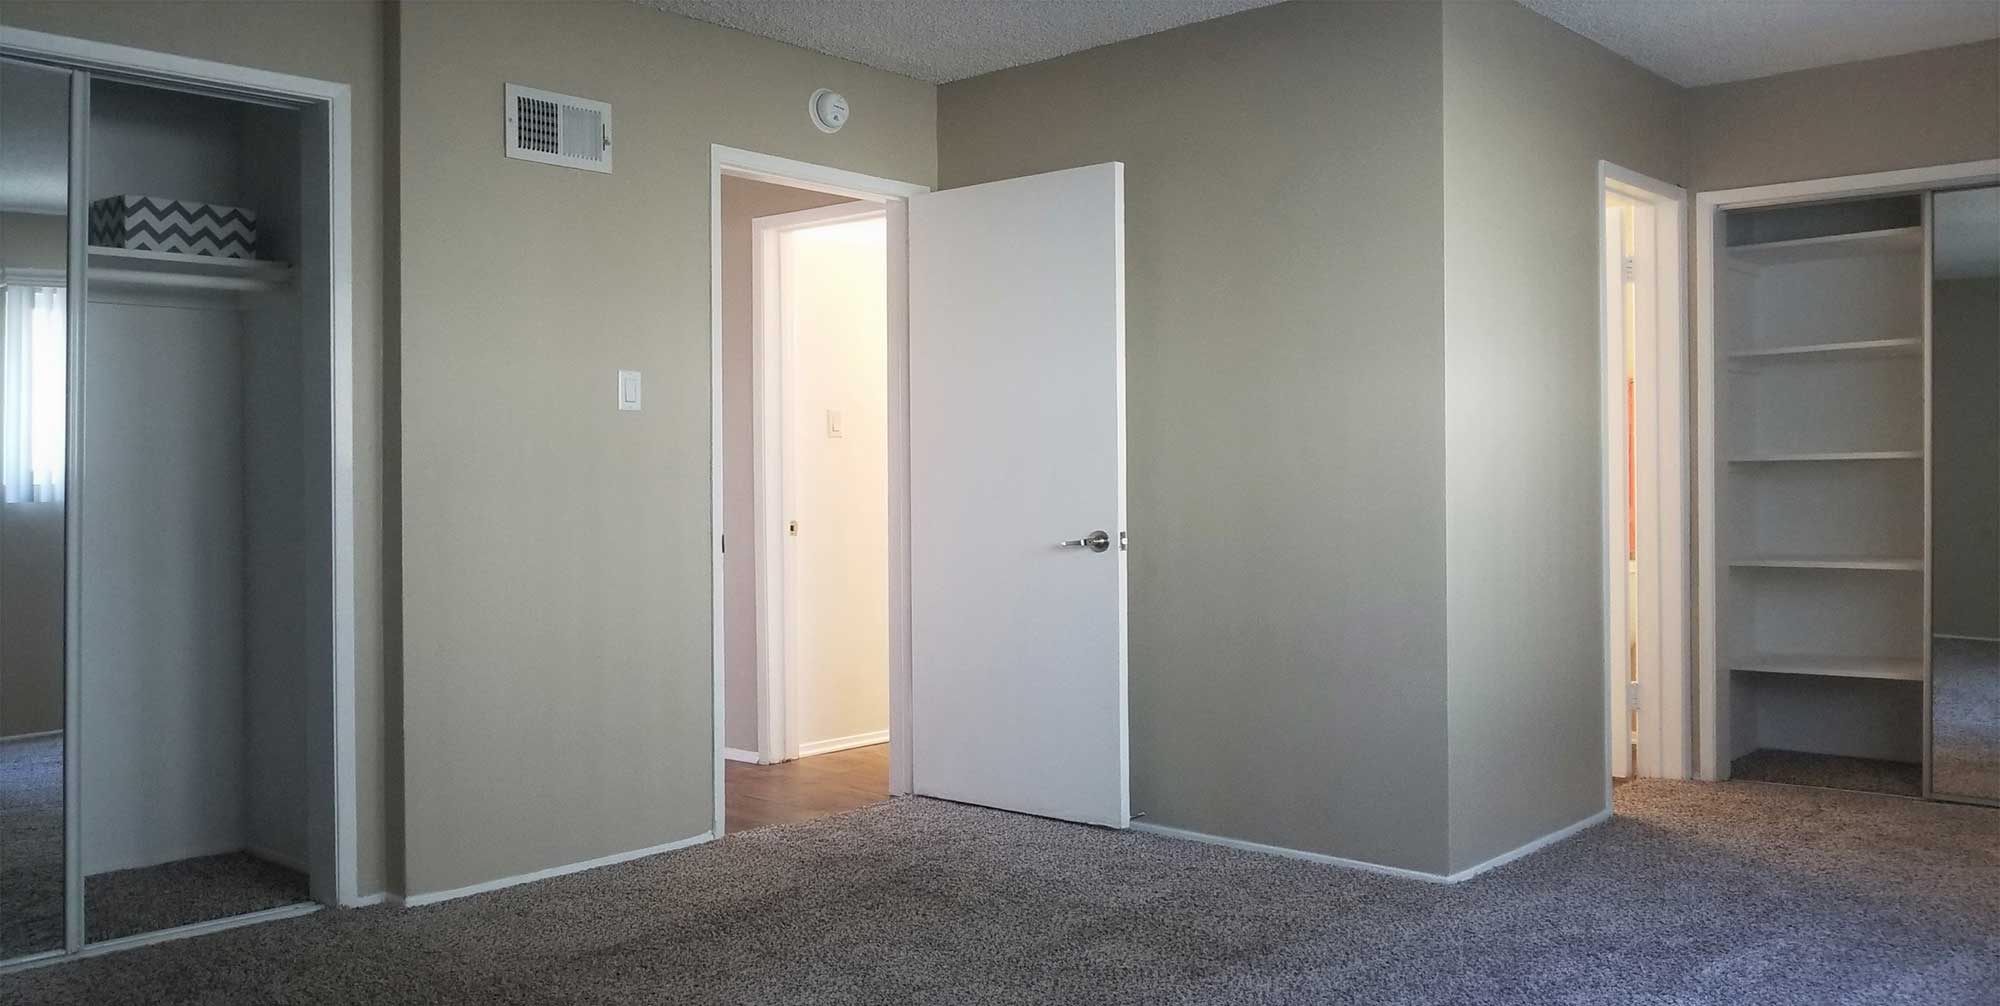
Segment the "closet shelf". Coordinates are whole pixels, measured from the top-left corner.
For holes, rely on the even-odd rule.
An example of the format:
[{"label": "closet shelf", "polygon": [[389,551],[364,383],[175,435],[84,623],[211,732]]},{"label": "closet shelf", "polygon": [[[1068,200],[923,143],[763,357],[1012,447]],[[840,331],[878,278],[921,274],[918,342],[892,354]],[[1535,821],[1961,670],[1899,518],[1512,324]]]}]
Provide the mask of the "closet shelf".
[{"label": "closet shelf", "polygon": [[1853,462],[1899,460],[1922,460],[1924,453],[1920,450],[1900,451],[1807,452],[1782,452],[1737,456],[1729,459],[1731,464],[1817,463],[1822,462]]},{"label": "closet shelf", "polygon": [[1829,677],[1914,681],[1923,680],[1923,667],[1921,659],[1886,657],[1865,657],[1799,654],[1766,654],[1742,656],[1730,664],[1735,671]]},{"label": "closet shelf", "polygon": [[1730,352],[1730,359],[1749,364],[1850,360],[1868,360],[1899,357],[1913,357],[1921,355],[1922,343],[1920,339],[1909,338],[1827,343],[1797,346],[1750,349]]},{"label": "closet shelf", "polygon": [[1847,257],[1921,252],[1923,244],[1923,227],[1907,227],[1732,246],[1725,249],[1733,261],[1757,267],[1800,263]]},{"label": "closet shelf", "polygon": [[279,289],[290,283],[294,271],[288,263],[94,246],[88,252],[87,274],[91,282],[115,285],[235,292],[255,292]]},{"label": "closet shelf", "polygon": [[1922,557],[1884,557],[1817,555],[1798,555],[1794,556],[1748,556],[1730,560],[1729,565],[1736,568],[1771,568],[1827,570],[1915,571],[1922,571],[1924,563]]}]

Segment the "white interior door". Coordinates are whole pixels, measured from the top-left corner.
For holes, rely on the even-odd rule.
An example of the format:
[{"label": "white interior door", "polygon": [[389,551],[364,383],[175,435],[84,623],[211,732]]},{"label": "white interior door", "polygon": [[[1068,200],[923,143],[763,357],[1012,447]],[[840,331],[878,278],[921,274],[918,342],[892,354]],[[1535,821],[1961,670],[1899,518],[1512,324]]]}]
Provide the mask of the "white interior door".
[{"label": "white interior door", "polygon": [[1123,165],[1110,163],[916,196],[909,207],[912,782],[917,794],[1120,828],[1129,824],[1125,516]]}]

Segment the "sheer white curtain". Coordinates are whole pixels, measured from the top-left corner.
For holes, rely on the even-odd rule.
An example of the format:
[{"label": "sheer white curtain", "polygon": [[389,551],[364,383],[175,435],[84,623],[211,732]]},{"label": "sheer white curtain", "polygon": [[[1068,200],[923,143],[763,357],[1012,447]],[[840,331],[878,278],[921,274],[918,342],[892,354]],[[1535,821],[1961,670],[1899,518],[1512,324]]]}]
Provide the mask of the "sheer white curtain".
[{"label": "sheer white curtain", "polygon": [[66,445],[66,361],[67,339],[65,291],[62,287],[9,284],[4,287],[4,318],[0,320],[0,500],[10,503],[59,502],[64,496]]}]

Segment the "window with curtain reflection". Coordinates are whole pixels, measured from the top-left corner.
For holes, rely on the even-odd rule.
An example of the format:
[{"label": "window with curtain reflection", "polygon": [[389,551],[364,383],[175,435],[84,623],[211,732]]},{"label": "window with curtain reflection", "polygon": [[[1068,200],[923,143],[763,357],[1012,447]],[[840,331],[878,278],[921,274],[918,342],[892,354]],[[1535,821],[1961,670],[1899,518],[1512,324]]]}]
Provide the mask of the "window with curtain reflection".
[{"label": "window with curtain reflection", "polygon": [[59,502],[63,499],[66,461],[66,367],[67,337],[65,291],[62,287],[11,283],[0,288],[4,296],[4,318],[0,318],[0,500],[9,503]]}]

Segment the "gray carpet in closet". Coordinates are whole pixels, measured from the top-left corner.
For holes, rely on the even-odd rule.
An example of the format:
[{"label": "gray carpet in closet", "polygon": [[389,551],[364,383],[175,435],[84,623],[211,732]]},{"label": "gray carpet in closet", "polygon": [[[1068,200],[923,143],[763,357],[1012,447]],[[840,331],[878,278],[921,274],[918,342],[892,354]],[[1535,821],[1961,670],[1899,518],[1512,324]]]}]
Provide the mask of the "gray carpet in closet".
[{"label": "gray carpet in closet", "polygon": [[1934,793],[2000,801],[2000,642],[1940,637],[1933,641],[1932,685],[1934,702],[1932,779]]},{"label": "gray carpet in closet", "polygon": [[[59,736],[0,742],[0,959],[61,947],[64,927],[63,885],[62,741]],[[94,875],[85,880],[86,941],[96,942],[297,903],[310,899],[304,874],[237,851]]]},{"label": "gray carpet in closet", "polygon": [[0,741],[0,959],[62,947],[64,911],[62,743],[60,735]]},{"label": "gray carpet in closet", "polygon": [[896,800],[821,820],[749,831],[720,842],[429,907],[336,911],[0,977],[0,1001],[26,1006],[63,1003],[512,1004],[1222,1004],[1269,1003],[1866,1006],[1873,1004],[1994,1004],[2000,991],[2000,811],[1851,793],[1743,783],[1640,782],[1618,787],[1616,818],[1553,847],[1452,887],[1140,834],[1109,831],[919,799]]},{"label": "gray carpet in closet", "polygon": [[1771,749],[1759,749],[1731,761],[1731,778],[1740,781],[1778,783],[1914,797],[1922,796],[1922,764]]}]

